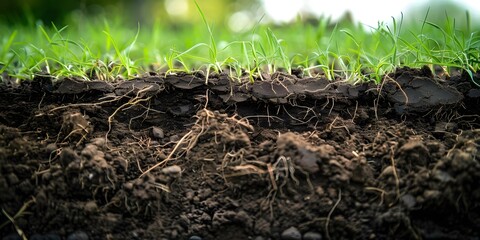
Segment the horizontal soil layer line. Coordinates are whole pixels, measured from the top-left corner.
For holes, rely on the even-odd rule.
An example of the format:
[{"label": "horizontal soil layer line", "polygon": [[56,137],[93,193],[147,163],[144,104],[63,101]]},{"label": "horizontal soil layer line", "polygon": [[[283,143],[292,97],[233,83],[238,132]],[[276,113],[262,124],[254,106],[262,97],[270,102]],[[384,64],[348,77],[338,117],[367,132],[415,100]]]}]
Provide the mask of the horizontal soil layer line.
[{"label": "horizontal soil layer line", "polygon": [[353,104],[357,102],[372,105],[386,105],[392,108],[398,115],[409,114],[424,114],[428,112],[434,112],[440,109],[444,110],[477,103],[480,97],[480,91],[471,86],[462,92],[462,86],[471,84],[460,76],[449,82],[434,77],[429,71],[404,68],[386,77],[383,84],[365,83],[356,85],[352,85],[344,81],[330,81],[324,78],[300,78],[282,73],[274,73],[269,80],[240,83],[233,80],[226,74],[218,74],[210,76],[207,80],[205,76],[199,73],[189,74],[183,73],[151,76],[113,83],[102,81],[84,81],[67,78],[54,83],[48,78],[38,78],[31,84],[32,90],[43,91],[57,95],[68,95],[72,94],[81,95],[87,93],[96,92],[104,94],[113,93],[118,96],[151,96],[163,94],[173,91],[183,91],[189,95],[198,95],[208,93],[228,105],[252,101],[262,101],[266,103],[283,104],[301,101],[333,100],[339,103]]}]

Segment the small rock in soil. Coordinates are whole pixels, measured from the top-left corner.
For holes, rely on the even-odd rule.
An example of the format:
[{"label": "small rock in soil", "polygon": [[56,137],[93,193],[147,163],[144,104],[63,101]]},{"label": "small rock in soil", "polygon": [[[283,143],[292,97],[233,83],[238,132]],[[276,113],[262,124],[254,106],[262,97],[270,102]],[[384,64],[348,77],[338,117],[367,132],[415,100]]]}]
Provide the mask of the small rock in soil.
[{"label": "small rock in soil", "polygon": [[454,180],[454,178],[448,173],[444,171],[438,170],[437,170],[433,172],[433,176],[436,177],[434,178],[442,182],[453,182]]},{"label": "small rock in soil", "polygon": [[89,238],[87,234],[85,232],[81,231],[76,231],[78,232],[75,232],[71,234],[67,237],[67,240],[89,240]]},{"label": "small rock in soil", "polygon": [[320,196],[324,196],[325,192],[325,190],[320,186],[318,186],[315,190],[316,193]]},{"label": "small rock in soil", "polygon": [[156,127],[152,127],[152,136],[157,139],[163,139],[165,135],[164,136],[164,132],[163,129]]},{"label": "small rock in soil", "polygon": [[302,236],[298,229],[294,227],[291,227],[282,232],[281,237],[282,240],[301,240],[302,238]]},{"label": "small rock in soil", "polygon": [[174,165],[172,166],[166,167],[161,170],[163,174],[165,174],[169,176],[180,176],[182,171],[181,167],[177,166],[179,165]]},{"label": "small rock in soil", "polygon": [[429,200],[433,200],[438,198],[441,194],[441,192],[437,190],[426,190],[423,195],[425,199]]},{"label": "small rock in soil", "polygon": [[98,206],[95,201],[90,201],[85,204],[84,209],[86,212],[91,213],[96,212],[98,208]]},{"label": "small rock in soil", "polygon": [[170,135],[169,141],[172,142],[176,142],[180,140],[180,137],[177,135],[172,135],[171,137]]},{"label": "small rock in soil", "polygon": [[304,234],[303,239],[304,240],[322,240],[322,235],[320,233],[314,232],[308,232]]},{"label": "small rock in soil", "polygon": [[407,195],[403,195],[400,200],[401,200],[401,201],[407,208],[408,209],[413,209],[416,204],[416,200],[415,197],[410,194],[405,194]]},{"label": "small rock in soil", "polygon": [[58,148],[57,144],[55,143],[51,143],[47,145],[45,149],[48,154],[49,154],[57,150]]},{"label": "small rock in soil", "polygon": [[192,236],[188,239],[191,240],[202,240],[202,238],[198,236]]}]

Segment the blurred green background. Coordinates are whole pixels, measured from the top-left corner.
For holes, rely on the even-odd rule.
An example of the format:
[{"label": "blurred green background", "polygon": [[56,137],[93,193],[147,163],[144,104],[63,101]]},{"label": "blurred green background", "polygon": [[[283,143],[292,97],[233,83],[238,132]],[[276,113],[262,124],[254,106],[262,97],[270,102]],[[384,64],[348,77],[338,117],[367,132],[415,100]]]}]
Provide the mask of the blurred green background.
[{"label": "blurred green background", "polygon": [[[201,20],[193,0],[66,0],[62,1],[52,0],[5,0],[0,2],[0,21],[5,23],[26,24],[34,25],[40,21],[47,26],[52,22],[58,26],[77,24],[86,18],[96,16],[102,16],[109,20],[117,20],[125,24],[135,26],[139,23],[145,25],[156,23],[160,23],[165,26],[177,26],[190,23],[195,23]],[[217,25],[223,25],[235,28],[235,24],[250,22],[254,23],[243,24],[243,27],[252,27],[260,18],[268,22],[269,17],[263,3],[268,2],[278,5],[292,4],[289,0],[197,0],[210,23]],[[470,7],[460,5],[461,1],[436,0],[402,1],[413,6],[407,10],[403,9],[390,9],[395,6],[392,1],[379,1],[383,4],[377,4],[375,10],[370,7],[377,2],[370,0],[354,6],[367,6],[363,11],[371,15],[375,13],[382,12],[390,17],[389,12],[396,11],[391,15],[397,19],[399,11],[403,10],[407,20],[419,21],[429,10],[429,19],[438,22],[442,21],[447,15],[452,18],[456,18],[459,24],[465,21],[465,13],[468,9],[473,19],[478,20],[478,8],[472,8],[477,0],[463,0],[470,3]],[[353,5],[347,0],[339,0],[339,2],[327,2],[318,0],[309,0],[295,1],[300,7],[303,3],[303,8],[286,8],[288,12],[300,11],[299,17],[305,20],[311,20],[319,16],[308,11],[327,12],[337,11],[343,7],[347,9]],[[341,20],[350,19],[348,13]],[[237,32],[242,29],[232,29]],[[350,11],[357,11],[357,9],[350,9]],[[317,9],[312,9],[312,4]]]},{"label": "blurred green background", "polygon": [[[9,23],[19,23],[30,24],[40,21],[48,25],[51,21],[57,25],[65,25],[73,21],[79,21],[78,17],[83,17],[103,15],[110,19],[121,17],[124,22],[136,25],[138,22],[142,24],[151,24],[159,21],[168,25],[175,25],[194,22],[201,20],[195,6],[194,1],[188,0],[81,0],[77,1],[73,0],[66,0],[62,1],[54,0],[8,0],[6,1],[0,1],[0,20]],[[216,24],[225,23],[234,12],[247,11],[252,12],[259,8],[261,4],[258,0],[245,0],[241,1],[231,0],[213,0],[203,1],[199,0],[198,2],[209,21]]]}]

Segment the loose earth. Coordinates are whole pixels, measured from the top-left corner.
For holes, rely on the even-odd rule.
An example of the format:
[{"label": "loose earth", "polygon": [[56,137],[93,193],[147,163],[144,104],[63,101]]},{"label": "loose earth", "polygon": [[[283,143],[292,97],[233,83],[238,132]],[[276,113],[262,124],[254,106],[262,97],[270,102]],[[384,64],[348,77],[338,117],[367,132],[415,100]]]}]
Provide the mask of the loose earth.
[{"label": "loose earth", "polygon": [[232,79],[227,74],[212,74],[207,78],[201,73],[152,74],[127,81],[110,82],[84,81],[68,78],[54,81],[47,75],[17,84],[5,81],[0,86],[0,235],[4,239],[111,239],[422,239],[479,239],[480,232],[480,92],[465,74],[446,78],[434,75],[426,68],[419,69],[401,68],[386,77],[382,85],[369,83],[351,85],[340,79],[336,81],[277,73],[252,82]]}]

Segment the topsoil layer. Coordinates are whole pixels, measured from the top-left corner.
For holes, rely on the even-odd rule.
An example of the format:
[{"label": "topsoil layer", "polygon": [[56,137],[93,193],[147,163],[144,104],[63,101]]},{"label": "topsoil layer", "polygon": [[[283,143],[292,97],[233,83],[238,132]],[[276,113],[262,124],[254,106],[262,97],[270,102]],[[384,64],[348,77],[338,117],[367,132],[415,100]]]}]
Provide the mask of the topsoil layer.
[{"label": "topsoil layer", "polygon": [[331,82],[320,78],[304,78],[278,73],[252,83],[237,83],[225,75],[210,75],[207,82],[202,74],[155,75],[116,83],[67,79],[54,82],[48,77],[37,77],[32,81],[16,85],[3,84],[0,89],[0,235],[5,239],[21,239],[21,235],[34,239],[330,239],[480,239],[480,93],[465,76],[456,76],[444,81],[425,69],[403,68],[388,76],[382,85],[365,84],[352,86],[340,81]]}]

